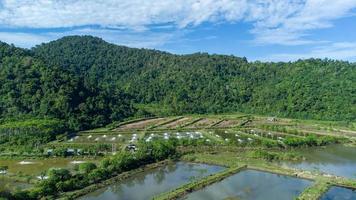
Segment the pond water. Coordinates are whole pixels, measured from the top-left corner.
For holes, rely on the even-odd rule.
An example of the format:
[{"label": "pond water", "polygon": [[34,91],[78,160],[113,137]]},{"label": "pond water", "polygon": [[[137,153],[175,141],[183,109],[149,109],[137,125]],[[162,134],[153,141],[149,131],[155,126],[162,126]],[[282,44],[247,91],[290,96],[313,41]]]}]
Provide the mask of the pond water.
[{"label": "pond water", "polygon": [[95,160],[91,160],[78,158],[47,158],[49,159],[30,160],[32,159],[18,160],[0,160],[0,166],[8,166],[8,172],[11,173],[20,173],[26,175],[38,175],[42,172],[47,170],[53,167],[58,168],[72,168],[76,163],[84,161],[96,162]]},{"label": "pond water", "polygon": [[1,177],[0,175],[0,183],[1,183],[0,187],[10,188],[14,190],[19,189],[24,189],[32,187],[33,185],[28,183],[22,182],[18,182],[12,179],[5,177]]},{"label": "pond water", "polygon": [[219,182],[209,186],[203,189],[189,194],[182,199],[195,200],[293,200],[308,186],[313,182],[307,180],[269,173],[252,170],[244,170]]},{"label": "pond water", "polygon": [[356,179],[356,147],[349,147],[342,145],[332,145],[327,147],[319,148],[311,148],[299,150],[299,151],[307,160],[300,162],[287,162],[281,164],[291,167],[297,168],[314,171],[315,170],[344,177]]},{"label": "pond water", "polygon": [[333,187],[329,189],[321,199],[322,200],[355,200],[356,198],[356,191],[354,190],[344,188],[340,187]]},{"label": "pond water", "polygon": [[101,199],[110,200],[131,200],[135,199],[140,200],[150,199],[154,196],[159,194],[173,189],[181,185],[189,182],[197,178],[201,178],[208,175],[215,173],[224,169],[223,167],[209,165],[178,162],[178,163],[169,165],[141,173],[134,177],[128,179],[122,182],[100,189],[81,198],[81,199],[92,200],[97,200]]}]

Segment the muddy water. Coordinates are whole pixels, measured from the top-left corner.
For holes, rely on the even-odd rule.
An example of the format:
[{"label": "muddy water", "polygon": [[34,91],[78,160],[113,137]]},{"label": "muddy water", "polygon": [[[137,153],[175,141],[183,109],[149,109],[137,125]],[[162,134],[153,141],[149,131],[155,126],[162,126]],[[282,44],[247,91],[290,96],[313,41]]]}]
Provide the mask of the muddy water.
[{"label": "muddy water", "polygon": [[46,159],[41,159],[35,160],[35,159],[13,160],[0,160],[0,166],[8,166],[8,172],[14,174],[34,175],[38,175],[42,172],[47,170],[51,168],[71,168],[77,163],[84,162],[82,161],[96,162],[95,160],[76,158],[50,158]]}]

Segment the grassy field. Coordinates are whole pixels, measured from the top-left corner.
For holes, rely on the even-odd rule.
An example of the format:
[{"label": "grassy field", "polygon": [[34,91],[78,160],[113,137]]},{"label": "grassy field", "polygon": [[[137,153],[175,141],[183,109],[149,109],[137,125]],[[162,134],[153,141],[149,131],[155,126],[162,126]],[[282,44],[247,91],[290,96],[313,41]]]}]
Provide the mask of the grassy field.
[{"label": "grassy field", "polygon": [[78,163],[89,161],[92,162],[96,162],[100,161],[100,158],[86,158],[80,157],[66,158],[62,158],[58,158],[36,159],[0,159],[0,166],[8,166],[8,173],[11,175],[15,175],[34,176],[38,175],[42,172],[47,170],[50,168],[67,168],[71,169]]}]

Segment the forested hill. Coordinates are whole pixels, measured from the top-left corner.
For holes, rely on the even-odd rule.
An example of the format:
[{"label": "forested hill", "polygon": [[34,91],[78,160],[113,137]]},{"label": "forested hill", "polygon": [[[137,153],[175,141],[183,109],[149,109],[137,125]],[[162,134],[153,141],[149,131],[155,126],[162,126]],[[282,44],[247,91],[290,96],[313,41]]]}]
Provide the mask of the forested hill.
[{"label": "forested hill", "polygon": [[[284,63],[249,62],[244,58],[200,53],[182,56],[153,50],[129,48],[108,43],[101,39],[89,36],[70,36],[45,44],[40,45],[30,50],[24,50],[4,44],[0,45],[0,82],[2,86],[0,92],[0,113],[2,118],[19,115],[50,116],[71,121],[73,127],[80,129],[101,125],[143,112],[132,107],[138,104],[154,104],[169,108],[166,114],[200,113],[243,112],[293,117],[335,120],[356,120],[356,64],[340,61],[313,59]],[[82,120],[86,124],[80,126]]]}]

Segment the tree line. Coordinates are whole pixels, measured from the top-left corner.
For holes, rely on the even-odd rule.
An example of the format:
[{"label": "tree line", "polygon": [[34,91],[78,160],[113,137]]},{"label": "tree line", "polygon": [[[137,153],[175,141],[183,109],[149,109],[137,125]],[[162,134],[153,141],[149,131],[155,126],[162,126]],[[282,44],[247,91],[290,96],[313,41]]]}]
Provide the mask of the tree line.
[{"label": "tree line", "polygon": [[71,171],[67,169],[61,169],[55,168],[43,173],[42,176],[47,178],[37,183],[34,187],[27,190],[10,191],[6,190],[0,191],[0,196],[10,199],[28,200],[33,199],[40,199],[44,198],[49,199],[56,199],[62,193],[76,190],[84,188],[92,184],[96,184],[101,182],[121,173],[152,163],[164,160],[170,158],[174,159],[180,155],[176,150],[178,144],[176,140],[157,140],[150,143],[146,143],[140,142],[138,145],[138,150],[134,152],[124,151],[120,152],[116,155],[104,158],[99,164],[91,163],[83,163],[75,167],[75,171]]},{"label": "tree line", "polygon": [[38,118],[63,120],[67,130],[77,131],[105,125],[115,121],[120,121],[129,117],[148,116],[158,113],[162,115],[172,115],[192,113],[211,113],[240,112],[309,119],[356,121],[356,64],[342,61],[314,59],[300,60],[293,62],[250,62],[245,58],[232,56],[201,53],[186,55],[176,55],[155,50],[130,48],[108,43],[99,38],[88,36],[70,36],[48,43],[39,45],[31,49],[23,49],[0,42],[0,120],[13,119],[11,120]]}]

